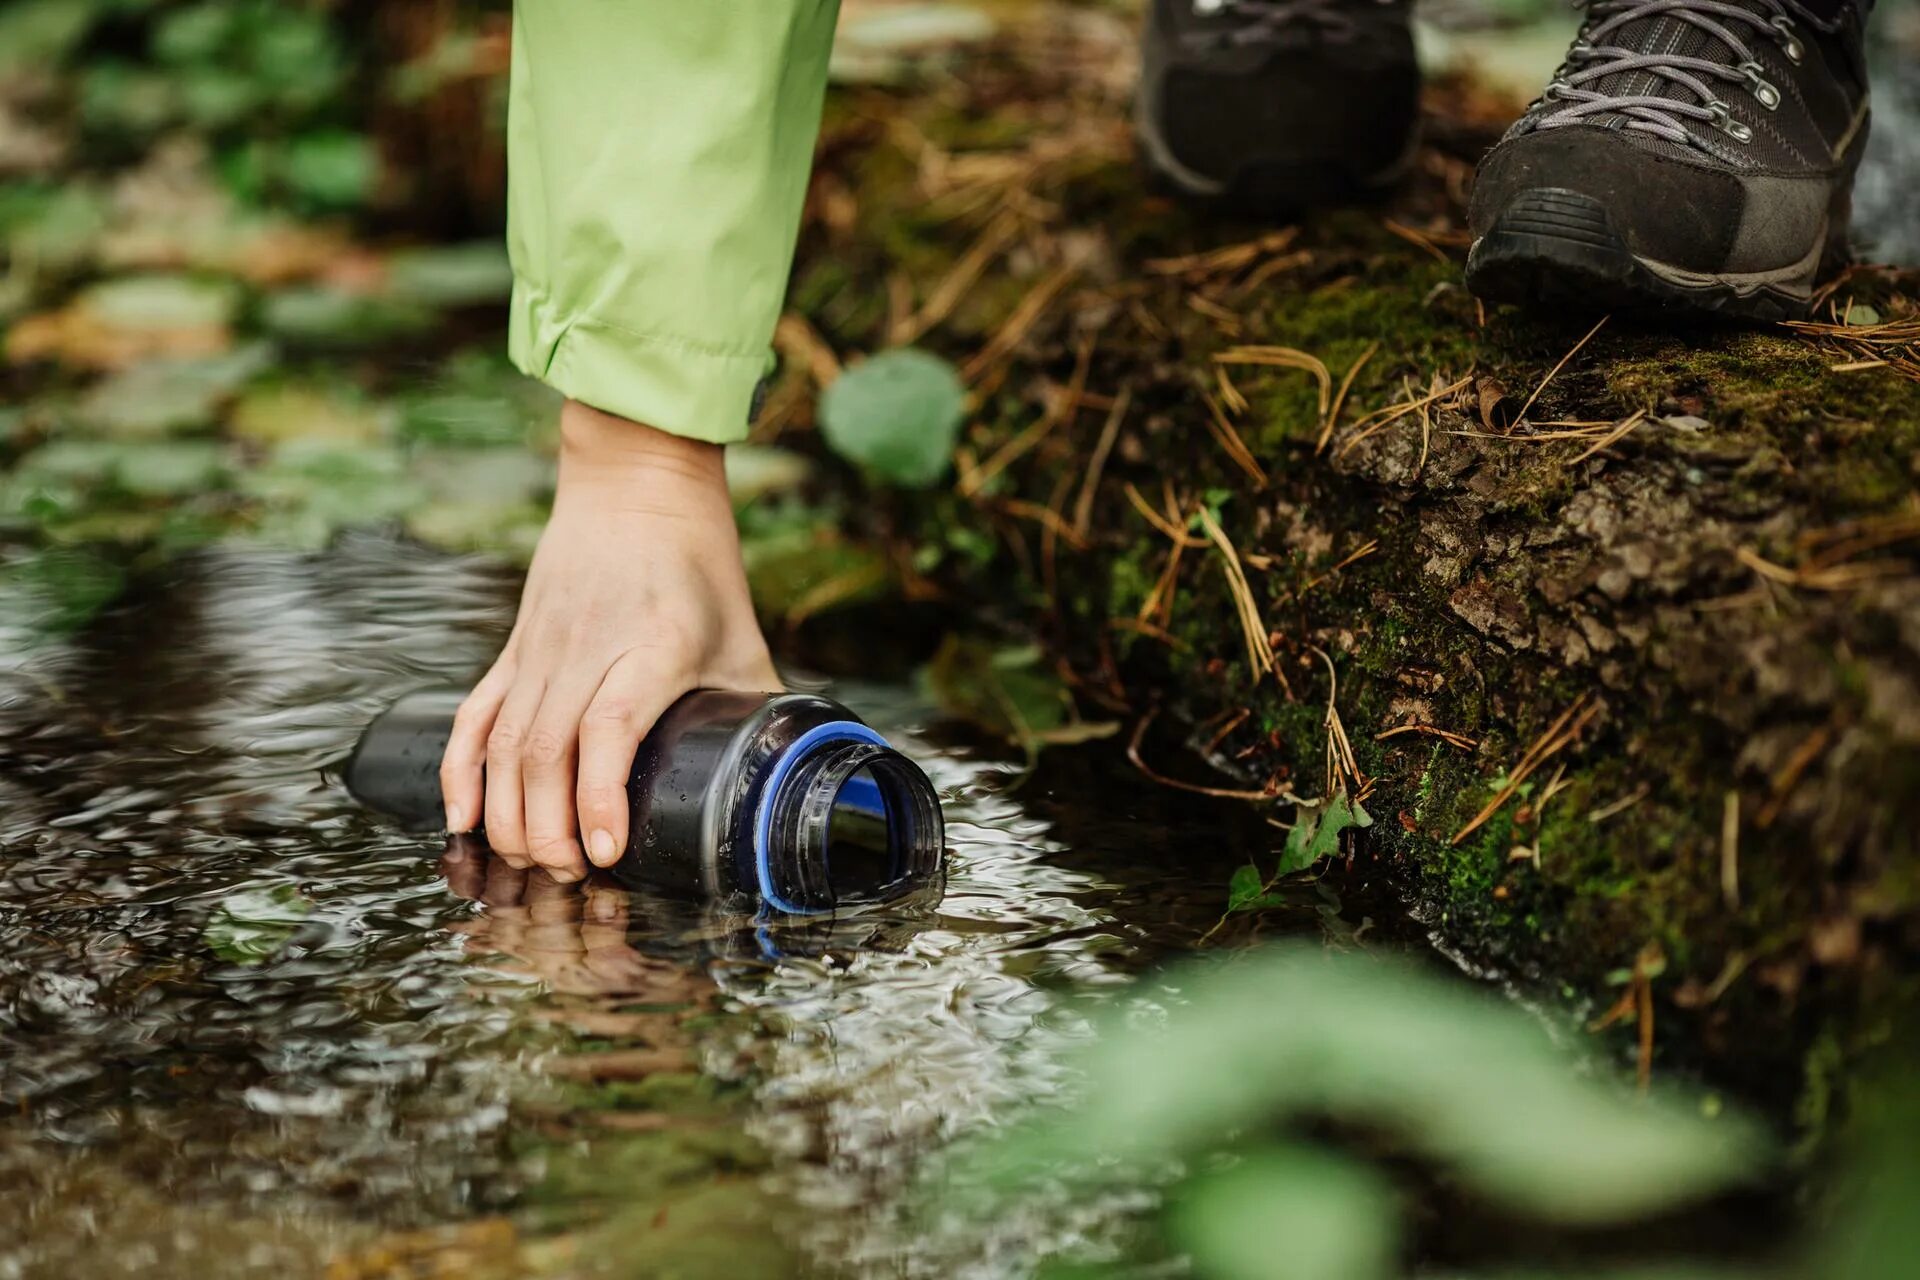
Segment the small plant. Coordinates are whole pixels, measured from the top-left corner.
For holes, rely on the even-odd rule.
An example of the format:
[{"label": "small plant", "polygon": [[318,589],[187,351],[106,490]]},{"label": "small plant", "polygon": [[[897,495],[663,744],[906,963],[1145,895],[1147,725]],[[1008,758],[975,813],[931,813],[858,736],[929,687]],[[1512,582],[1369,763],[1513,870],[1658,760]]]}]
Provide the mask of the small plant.
[{"label": "small plant", "polygon": [[940,357],[912,348],[897,348],[875,356],[843,373],[821,396],[819,414],[823,436],[835,452],[881,481],[908,488],[929,488],[946,473],[965,409],[965,391],[954,368]]},{"label": "small plant", "polygon": [[1769,1162],[1769,1145],[1754,1123],[1676,1091],[1637,1097],[1617,1082],[1584,1074],[1526,1013],[1461,983],[1378,959],[1287,945],[1178,971],[1165,979],[1171,996],[1150,1025],[1134,1010],[1108,1022],[1084,1060],[1084,1086],[1070,1108],[1016,1127],[961,1158],[956,1183],[982,1182],[998,1195],[1062,1186],[1083,1190],[1169,1182],[1165,1205],[1148,1232],[1147,1252],[1183,1254],[1195,1275],[1223,1280],[1387,1280],[1402,1273],[1400,1194],[1383,1169],[1307,1138],[1308,1127],[1365,1131],[1442,1173],[1452,1185],[1509,1215],[1572,1228],[1624,1223],[1682,1206],[1750,1179]]}]

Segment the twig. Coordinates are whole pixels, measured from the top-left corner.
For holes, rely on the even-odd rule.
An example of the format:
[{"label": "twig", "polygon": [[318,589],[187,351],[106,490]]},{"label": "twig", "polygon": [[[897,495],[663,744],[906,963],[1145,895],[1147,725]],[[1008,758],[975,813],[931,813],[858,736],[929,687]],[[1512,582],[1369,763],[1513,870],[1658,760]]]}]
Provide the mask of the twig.
[{"label": "twig", "polygon": [[1265,803],[1281,798],[1284,793],[1274,791],[1221,788],[1186,782],[1161,774],[1146,764],[1139,752],[1146,733],[1158,714],[1159,707],[1148,709],[1137,724],[1127,749],[1128,760],[1148,779],[1162,785],[1187,792],[1219,798]]},{"label": "twig", "polygon": [[1383,741],[1403,734],[1414,733],[1438,738],[1460,749],[1470,752],[1478,748],[1477,740],[1427,723],[1409,723],[1388,729],[1374,735],[1374,741]]}]

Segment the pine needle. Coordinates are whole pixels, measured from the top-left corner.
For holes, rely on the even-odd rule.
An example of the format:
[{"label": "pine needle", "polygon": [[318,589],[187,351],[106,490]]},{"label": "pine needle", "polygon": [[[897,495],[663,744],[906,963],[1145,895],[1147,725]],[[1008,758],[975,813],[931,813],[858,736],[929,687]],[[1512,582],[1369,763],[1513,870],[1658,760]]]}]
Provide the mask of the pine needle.
[{"label": "pine needle", "polygon": [[1236,550],[1209,510],[1202,504],[1197,513],[1203,530],[1220,551],[1225,562],[1230,591],[1242,625],[1249,664],[1255,683],[1265,674],[1276,671],[1273,652],[1266,627],[1261,620],[1255,599]]},{"label": "pine needle", "polygon": [[1577,342],[1568,351],[1537,386],[1514,419],[1516,425],[1525,419],[1527,413],[1546,388],[1566,365],[1599,331],[1610,320],[1610,314],[1604,316]]}]

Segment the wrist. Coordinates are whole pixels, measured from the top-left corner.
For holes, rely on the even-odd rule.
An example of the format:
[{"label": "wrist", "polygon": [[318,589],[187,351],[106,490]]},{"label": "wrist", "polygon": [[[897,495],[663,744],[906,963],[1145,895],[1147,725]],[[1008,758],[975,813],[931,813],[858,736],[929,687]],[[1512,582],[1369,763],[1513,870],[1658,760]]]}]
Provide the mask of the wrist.
[{"label": "wrist", "polygon": [[624,487],[664,479],[675,484],[725,492],[724,447],[679,436],[570,400],[563,407],[560,418],[560,483],[564,487],[577,483],[611,483]]}]

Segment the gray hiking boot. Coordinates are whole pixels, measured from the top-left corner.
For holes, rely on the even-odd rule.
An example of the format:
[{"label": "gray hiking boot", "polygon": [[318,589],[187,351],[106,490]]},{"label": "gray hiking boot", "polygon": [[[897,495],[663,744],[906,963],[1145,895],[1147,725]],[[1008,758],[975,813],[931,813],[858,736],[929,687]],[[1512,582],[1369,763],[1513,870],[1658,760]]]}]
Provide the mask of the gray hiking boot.
[{"label": "gray hiking boot", "polygon": [[1593,309],[1643,306],[1713,311],[1764,320],[1802,316],[1824,260],[1843,253],[1853,177],[1865,144],[1869,116],[1859,0],[1590,0],[1581,31],[1548,89],[1479,165],[1469,213],[1475,237],[1467,268],[1468,285],[1483,298],[1520,303],[1570,303]]},{"label": "gray hiking boot", "polygon": [[1144,30],[1142,79],[1136,106],[1136,127],[1145,161],[1160,178],[1182,193],[1270,215],[1360,198],[1392,184],[1409,166],[1415,138],[1420,81],[1409,25],[1407,0],[1151,0]]}]

